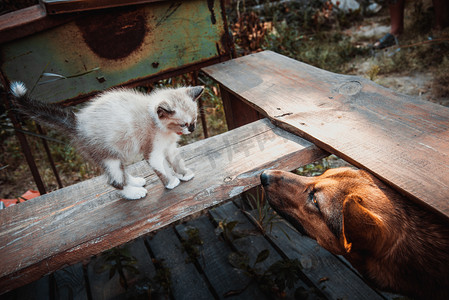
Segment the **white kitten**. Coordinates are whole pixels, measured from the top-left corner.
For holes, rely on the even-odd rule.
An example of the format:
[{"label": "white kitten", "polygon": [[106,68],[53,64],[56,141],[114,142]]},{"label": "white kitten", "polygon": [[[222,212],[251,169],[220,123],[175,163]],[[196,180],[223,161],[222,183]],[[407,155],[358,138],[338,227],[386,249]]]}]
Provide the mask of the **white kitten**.
[{"label": "white kitten", "polygon": [[41,122],[64,131],[73,136],[73,143],[85,157],[101,166],[108,178],[108,183],[121,191],[122,196],[128,199],[138,199],[144,197],[148,191],[143,187],[146,179],[132,176],[123,170],[125,163],[140,154],[150,165],[168,189],[172,189],[178,185],[181,180],[186,181],[191,179],[195,176],[192,171],[187,169],[177,147],[177,142],[180,135],[192,133],[195,128],[197,117],[197,106],[195,101],[200,97],[205,87],[200,86],[194,87],[169,88],[156,90],[149,94],[145,94],[129,89],[116,89],[100,94],[89,102],[87,106],[76,112],[64,108],[58,105],[47,104],[27,98],[27,91],[23,83],[15,82],[11,84],[11,91],[14,97],[14,103],[19,111]]}]

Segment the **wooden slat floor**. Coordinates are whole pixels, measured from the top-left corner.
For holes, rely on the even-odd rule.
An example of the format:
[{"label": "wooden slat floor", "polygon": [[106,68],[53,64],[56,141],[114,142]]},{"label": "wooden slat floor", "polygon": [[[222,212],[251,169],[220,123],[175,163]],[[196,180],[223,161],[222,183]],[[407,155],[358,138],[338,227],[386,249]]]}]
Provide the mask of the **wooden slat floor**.
[{"label": "wooden slat floor", "polygon": [[[391,299],[393,295],[383,294],[370,288],[344,260],[331,254],[319,246],[314,240],[302,235],[280,219],[269,221],[265,236],[255,225],[259,215],[256,210],[240,209],[242,200],[238,199],[214,208],[196,218],[175,226],[170,226],[121,246],[89,260],[58,271],[26,286],[0,296],[0,299],[178,299],[275,299],[274,294],[266,293],[267,280],[256,280],[258,276],[248,274],[249,268],[240,269],[233,266],[246,259],[237,259],[245,256],[250,266],[257,270],[253,273],[261,275],[274,263],[287,259],[297,259],[300,263],[299,280],[281,296],[290,299],[307,299]],[[269,253],[268,257],[259,263],[255,263],[260,253]],[[285,272],[290,277],[292,272]]]}]

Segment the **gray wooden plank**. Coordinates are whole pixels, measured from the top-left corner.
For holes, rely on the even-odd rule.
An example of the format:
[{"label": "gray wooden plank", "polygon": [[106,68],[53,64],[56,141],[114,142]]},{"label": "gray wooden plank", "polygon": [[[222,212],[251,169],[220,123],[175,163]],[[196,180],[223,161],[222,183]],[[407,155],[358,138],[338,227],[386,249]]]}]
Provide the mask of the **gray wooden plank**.
[{"label": "gray wooden plank", "polygon": [[110,278],[108,266],[116,266],[115,262],[109,262],[105,261],[105,256],[101,255],[92,259],[88,266],[88,275],[92,298],[96,300],[107,299],[121,299],[129,297],[135,297],[144,295],[148,295],[151,290],[151,280],[156,273],[149,254],[142,238],[140,238],[132,242],[122,246],[119,248],[125,248],[127,253],[137,260],[137,264],[128,263],[129,266],[135,267],[138,273],[134,273],[125,267],[123,268],[124,280],[127,286],[120,282],[120,276],[117,270],[112,278]]},{"label": "gray wooden plank", "polygon": [[268,236],[285,255],[291,259],[297,258],[303,266],[302,271],[311,281],[329,299],[384,299],[377,292],[372,289],[356,274],[340,260],[332,254],[317,244],[315,240],[301,234],[283,221],[278,221],[273,227],[271,232],[268,232]]},{"label": "gray wooden plank", "polygon": [[88,295],[85,282],[83,267],[84,266],[80,263],[73,265],[57,271],[53,274],[55,283],[55,299],[65,299],[84,300],[88,300]]},{"label": "gray wooden plank", "polygon": [[125,271],[128,288],[126,295],[127,298],[135,298],[142,297],[144,298],[151,297],[151,299],[165,299],[169,297],[161,290],[160,290],[158,285],[153,280],[156,275],[156,269],[153,263],[149,252],[144,243],[144,238],[139,238],[133,242],[129,248],[130,254],[138,260],[134,266],[137,270],[138,273],[134,273],[129,271]]},{"label": "gray wooden plank", "polygon": [[[198,234],[204,245],[196,246],[200,255],[196,260],[201,267],[205,275],[213,287],[220,299],[266,299],[265,295],[258,289],[255,283],[250,283],[250,279],[240,270],[232,267],[227,257],[232,253],[232,249],[221,239],[214,229],[216,229],[207,216],[203,216],[175,227],[180,236],[187,242],[189,238],[189,230],[198,230]],[[238,290],[242,290],[247,287],[242,293],[229,296],[229,292]]]},{"label": "gray wooden plank", "polygon": [[[31,283],[30,283],[20,288],[5,295],[5,299],[18,300],[26,299],[29,300],[51,300],[50,287],[50,276],[46,276],[36,281]],[[3,299],[4,294],[0,296]]]},{"label": "gray wooden plank", "polygon": [[265,51],[202,69],[233,94],[269,118],[279,126],[311,141],[322,148],[361,168],[368,170],[402,193],[423,204],[449,217],[449,128],[449,108],[410,96],[402,95],[360,77],[336,74],[313,67],[270,51]]},{"label": "gray wooden plank", "polygon": [[170,291],[174,298],[175,299],[215,299],[202,275],[198,272],[193,263],[187,261],[187,254],[182,251],[182,247],[180,242],[174,231],[174,229],[170,227],[159,231],[152,237],[148,237],[147,240],[153,254],[157,260],[161,261],[164,268],[168,268],[170,272]]},{"label": "gray wooden plank", "polygon": [[[235,232],[244,234],[244,236],[235,240],[232,242],[237,251],[248,254],[250,263],[248,263],[252,266],[256,260],[258,254],[264,250],[268,250],[270,254],[266,260],[256,265],[263,271],[267,270],[272,264],[282,259],[281,255],[277,251],[261,234],[241,211],[231,202],[209,210],[209,212],[217,223],[223,221],[229,222],[238,221],[238,223],[235,228]],[[302,288],[308,292],[308,296],[312,299],[318,298],[321,296],[314,293],[306,283],[300,279],[292,290],[287,290],[286,298],[290,299],[294,298],[295,289]]]},{"label": "gray wooden plank", "polygon": [[[290,170],[313,161],[326,154],[312,144],[271,124],[268,120],[261,120],[226,133],[182,147],[181,151],[187,165],[195,171],[196,176],[193,180],[183,183],[173,190],[166,190],[146,162],[142,161],[129,167],[130,173],[137,176],[144,176],[147,180],[148,196],[138,201],[128,201],[121,198],[115,189],[109,186],[103,176],[61,189],[0,211],[0,256],[10,258],[0,266],[0,293],[27,283],[69,264],[73,264],[111,248],[123,244],[144,234],[233,197],[259,183],[259,175],[264,169],[271,168]],[[15,273],[14,280],[10,275]]]}]

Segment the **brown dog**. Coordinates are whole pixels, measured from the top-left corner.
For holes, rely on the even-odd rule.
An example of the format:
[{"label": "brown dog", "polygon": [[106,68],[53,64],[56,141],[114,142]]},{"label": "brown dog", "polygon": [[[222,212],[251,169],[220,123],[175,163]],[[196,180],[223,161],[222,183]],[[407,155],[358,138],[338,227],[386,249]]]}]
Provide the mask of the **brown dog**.
[{"label": "brown dog", "polygon": [[330,169],[319,177],[305,177],[282,171],[265,171],[260,177],[269,202],[273,208],[299,230],[303,230],[323,247],[335,254],[342,255],[369,281],[381,289],[401,293],[418,299],[449,299],[449,226],[444,218],[426,211],[411,201],[402,197],[367,172],[348,168]]}]

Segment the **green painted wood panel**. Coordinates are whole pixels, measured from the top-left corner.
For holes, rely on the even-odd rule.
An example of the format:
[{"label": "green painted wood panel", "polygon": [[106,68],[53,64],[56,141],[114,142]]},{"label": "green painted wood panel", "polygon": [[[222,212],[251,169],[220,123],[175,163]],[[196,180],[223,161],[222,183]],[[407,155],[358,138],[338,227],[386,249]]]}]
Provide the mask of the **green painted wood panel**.
[{"label": "green painted wood panel", "polygon": [[[8,81],[19,80],[25,82],[29,88],[33,87],[43,72],[56,73],[67,77],[79,74],[83,75],[35,86],[32,96],[46,102],[60,102],[68,99],[79,98],[115,86],[134,82],[163,74],[176,70],[218,59],[223,60],[228,57],[226,28],[221,5],[219,0],[192,0],[175,2],[169,1],[90,12],[71,22],[27,37],[0,45],[1,70]],[[52,78],[43,77],[41,82]],[[91,70],[95,71],[83,74]]]}]

